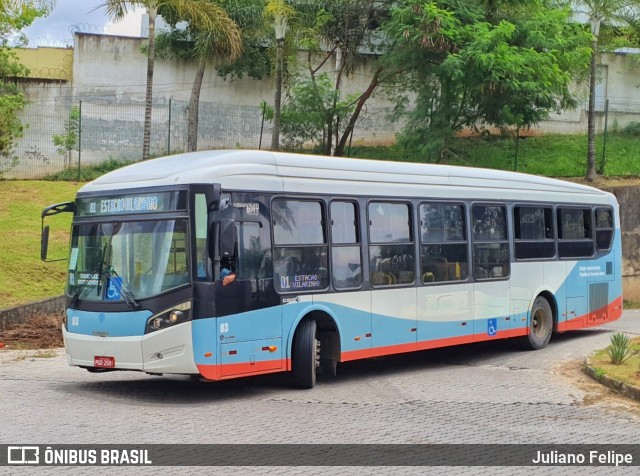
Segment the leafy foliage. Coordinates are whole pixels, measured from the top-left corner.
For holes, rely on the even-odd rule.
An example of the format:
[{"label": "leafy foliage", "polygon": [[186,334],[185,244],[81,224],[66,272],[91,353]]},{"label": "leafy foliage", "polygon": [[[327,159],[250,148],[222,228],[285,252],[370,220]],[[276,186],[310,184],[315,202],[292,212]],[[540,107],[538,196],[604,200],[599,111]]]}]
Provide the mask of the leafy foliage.
[{"label": "leafy foliage", "polygon": [[75,150],[79,150],[80,122],[80,110],[79,106],[74,106],[70,109],[68,121],[65,127],[65,134],[56,134],[52,136],[53,143],[57,148],[58,154],[67,156],[65,162],[65,169],[71,162],[71,152]]},{"label": "leafy foliage", "polygon": [[636,121],[632,121],[624,127],[622,131],[625,134],[633,136],[639,136],[640,138],[640,122]]},{"label": "leafy foliage", "polygon": [[10,40],[12,44],[23,45],[27,43],[27,38],[20,31],[29,26],[36,19],[40,17],[45,16],[49,13],[55,4],[55,0],[23,0],[19,1],[11,0],[0,0],[0,46],[6,46]]},{"label": "leafy foliage", "polygon": [[89,181],[94,180],[107,173],[133,163],[121,160],[109,159],[98,164],[87,166],[83,166],[80,171],[69,168],[51,175],[45,177],[44,180],[59,181],[70,181],[74,182],[81,181]]},{"label": "leafy foliage", "polygon": [[[374,53],[380,53],[383,43],[380,26],[388,16],[393,2],[388,0],[334,0],[326,2],[291,2],[296,6],[295,25],[295,35],[289,35],[306,54],[305,66],[301,60],[298,73],[291,76],[298,81],[292,81],[288,91],[287,114],[283,112],[282,119],[285,146],[291,146],[292,133],[295,129],[298,139],[310,134],[290,122],[301,119],[296,115],[292,116],[292,111],[300,112],[303,108],[322,127],[315,135],[314,143],[326,154],[342,155],[358,118],[362,112],[366,102],[387,79],[398,71],[391,67],[384,69],[376,61]],[[364,91],[348,94],[343,91],[345,79],[353,75],[366,59],[373,61],[373,75]],[[292,60],[290,66],[296,66]]]},{"label": "leafy foliage", "polygon": [[24,107],[28,102],[23,94],[14,82],[14,78],[19,77],[23,77],[28,74],[28,70],[18,62],[14,53],[6,48],[0,48],[0,173],[15,164],[17,159],[11,156],[15,145],[16,139],[22,136],[24,127],[17,115]]},{"label": "leafy foliage", "polygon": [[21,1],[5,0],[0,0],[0,175],[17,164],[18,159],[12,155],[16,139],[22,136],[24,127],[17,115],[28,102],[24,95],[14,82],[16,78],[28,76],[28,69],[19,63],[15,54],[6,47],[10,41],[14,44],[24,44],[28,41],[19,31],[28,26],[37,18],[48,14],[55,3],[55,0],[25,0]]},{"label": "leafy foliage", "polygon": [[606,349],[607,353],[611,359],[612,363],[616,365],[620,365],[623,363],[633,355],[631,348],[631,340],[625,333],[616,333],[611,336],[611,344]]},{"label": "leafy foliage", "polygon": [[585,68],[589,60],[588,36],[580,27],[569,22],[569,9],[554,8],[552,1],[521,2],[497,1],[485,3],[464,0],[424,2],[413,0],[404,0],[393,11],[385,30],[391,42],[387,62],[405,70],[407,74],[396,84],[415,93],[415,109],[409,116],[406,132],[401,139],[402,144],[421,153],[446,161],[449,144],[455,133],[465,127],[477,129],[492,126],[500,128],[526,128],[545,118],[550,110],[569,107],[574,103],[569,91],[572,72]]},{"label": "leafy foliage", "polygon": [[[284,106],[282,112],[281,124],[282,132],[282,144],[284,148],[292,150],[304,147],[312,147],[324,150],[329,132],[328,121],[334,121],[340,123],[353,112],[355,104],[352,96],[340,100],[339,92],[334,89],[334,84],[327,73],[322,73],[313,80],[307,77],[300,77],[291,88],[289,92],[290,98]],[[273,116],[273,109],[268,107],[266,117],[270,120]]]}]

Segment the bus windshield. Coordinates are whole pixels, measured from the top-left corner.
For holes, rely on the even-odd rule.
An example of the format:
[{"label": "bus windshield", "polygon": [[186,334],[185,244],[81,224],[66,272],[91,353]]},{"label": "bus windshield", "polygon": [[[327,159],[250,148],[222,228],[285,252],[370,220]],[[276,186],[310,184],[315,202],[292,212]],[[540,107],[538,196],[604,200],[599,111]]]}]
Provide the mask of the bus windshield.
[{"label": "bus windshield", "polygon": [[72,242],[69,263],[69,276],[67,286],[67,294],[75,299],[95,301],[132,301],[136,299],[147,298],[189,283],[189,251],[186,220],[155,220],[155,221],[91,223],[74,225],[72,232]]}]

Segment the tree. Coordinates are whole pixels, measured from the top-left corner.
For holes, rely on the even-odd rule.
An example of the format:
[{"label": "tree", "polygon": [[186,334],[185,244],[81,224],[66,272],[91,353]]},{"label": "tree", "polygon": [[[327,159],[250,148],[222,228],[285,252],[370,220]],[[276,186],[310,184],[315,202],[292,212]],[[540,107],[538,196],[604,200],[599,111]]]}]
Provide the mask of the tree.
[{"label": "tree", "polygon": [[[242,33],[238,26],[222,7],[226,5],[218,5],[210,0],[212,12],[217,10],[211,29],[203,30],[190,24],[185,28],[177,27],[178,22],[186,20],[176,15],[172,8],[167,8],[161,12],[172,28],[172,32],[159,34],[159,54],[165,57],[176,56],[194,58],[197,62],[196,73],[190,97],[187,121],[188,128],[187,135],[187,151],[197,151],[199,101],[205,69],[208,61],[218,54],[228,56],[232,62],[238,58],[242,51]],[[233,2],[225,1],[227,8]]]},{"label": "tree", "polygon": [[[296,82],[288,91],[288,102],[283,106],[282,120],[278,127],[285,136],[287,146],[310,140],[317,143],[325,154],[342,155],[358,118],[366,102],[386,79],[396,72],[394,68],[383,69],[383,65],[375,60],[383,43],[379,26],[389,13],[391,1],[379,0],[334,0],[321,2],[294,2],[296,9],[296,27],[293,35],[297,47],[306,53],[305,65],[294,75]],[[353,74],[358,66],[373,58],[374,63],[372,79],[363,92],[345,95],[342,89],[345,79]],[[276,99],[273,112],[274,124],[278,124]]]},{"label": "tree", "polygon": [[267,2],[264,13],[266,19],[271,21],[274,29],[275,37],[276,56],[275,63],[273,124],[271,150],[278,151],[280,147],[280,123],[282,95],[285,48],[285,39],[289,24],[296,14],[295,9],[284,0],[267,0]]},{"label": "tree", "polygon": [[447,161],[452,138],[462,127],[481,128],[528,127],[547,117],[549,111],[569,107],[575,103],[569,91],[572,73],[585,68],[588,62],[587,38],[580,26],[568,21],[571,13],[568,8],[557,8],[557,2],[543,0],[532,2],[499,1],[435,1],[427,4],[412,0],[405,0],[392,11],[392,16],[385,29],[391,42],[387,61],[406,69],[406,74],[399,78],[399,87],[404,87],[415,94],[415,109],[409,114],[407,126],[401,140],[404,145],[439,161]]},{"label": "tree", "polygon": [[0,48],[0,158],[4,159],[3,162],[15,163],[14,159],[11,155],[15,146],[16,139],[22,136],[23,130],[23,126],[17,114],[21,111],[28,102],[22,92],[13,81],[15,77],[24,77],[28,75],[28,70],[18,62],[17,58],[13,52],[4,48]]},{"label": "tree", "polygon": [[72,151],[79,151],[80,127],[80,110],[79,106],[73,106],[70,111],[64,134],[54,134],[52,137],[52,142],[57,148],[57,152],[64,157],[64,169],[71,165]]},{"label": "tree", "polygon": [[597,66],[599,59],[599,51],[602,27],[608,24],[625,25],[630,22],[634,12],[633,6],[640,7],[637,1],[619,0],[582,0],[577,3],[577,12],[586,15],[590,26],[591,38],[591,53],[590,58],[589,81],[588,125],[587,138],[588,143],[587,152],[586,179],[593,182],[597,177],[595,154],[595,99],[597,76]]},{"label": "tree", "polygon": [[149,33],[147,55],[147,65],[145,103],[145,115],[143,133],[143,147],[142,160],[149,159],[151,125],[153,78],[155,59],[155,25],[157,16],[160,9],[169,9],[175,15],[183,20],[188,21],[191,26],[201,31],[213,32],[218,31],[224,13],[220,8],[206,0],[106,0],[105,6],[109,17],[116,20],[122,19],[131,7],[145,7],[149,20]]},{"label": "tree", "polygon": [[20,31],[31,24],[36,18],[48,14],[55,4],[55,1],[33,0],[0,0],[0,160],[0,172],[16,163],[18,158],[12,156],[16,139],[22,136],[24,128],[18,114],[28,102],[23,93],[15,82],[16,78],[25,77],[30,73],[27,68],[20,64],[15,54],[7,48],[9,40],[19,43],[23,43],[27,40],[20,35]]},{"label": "tree", "polygon": [[20,35],[20,31],[30,25],[37,18],[48,15],[54,7],[56,2],[55,0],[0,0],[0,37],[2,45],[5,46],[11,37],[13,44],[26,44],[27,40],[24,36]]}]

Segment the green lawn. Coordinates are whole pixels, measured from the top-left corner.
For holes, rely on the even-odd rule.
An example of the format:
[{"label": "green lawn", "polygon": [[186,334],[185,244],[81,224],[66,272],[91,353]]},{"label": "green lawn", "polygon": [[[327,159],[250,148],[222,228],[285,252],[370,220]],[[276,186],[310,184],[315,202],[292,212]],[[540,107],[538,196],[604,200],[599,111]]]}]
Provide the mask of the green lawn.
[{"label": "green lawn", "polygon": [[[542,136],[521,137],[518,142],[516,156],[516,141],[512,138],[491,137],[486,139],[476,138],[456,138],[451,147],[451,154],[448,163],[454,165],[473,166],[506,170],[515,170],[528,173],[557,177],[584,177],[586,169],[587,138],[582,135],[544,135]],[[640,176],[640,137],[619,132],[608,134],[606,146],[605,175],[618,177]],[[429,157],[424,157],[404,151],[395,146],[389,147],[352,147],[350,156],[355,157],[417,162],[430,162]],[[596,144],[596,157],[598,170],[603,166],[603,136],[598,134]]]},{"label": "green lawn", "polygon": [[[76,192],[81,185],[69,182],[21,181],[0,181],[0,222],[2,226],[2,241],[0,251],[0,309],[24,303],[62,294],[65,281],[65,262],[45,263],[40,260],[41,211],[44,207],[56,203],[73,200]],[[71,218],[70,214],[61,214],[46,220],[51,227],[51,232],[49,253],[50,257],[66,257],[68,253],[69,233]]]}]

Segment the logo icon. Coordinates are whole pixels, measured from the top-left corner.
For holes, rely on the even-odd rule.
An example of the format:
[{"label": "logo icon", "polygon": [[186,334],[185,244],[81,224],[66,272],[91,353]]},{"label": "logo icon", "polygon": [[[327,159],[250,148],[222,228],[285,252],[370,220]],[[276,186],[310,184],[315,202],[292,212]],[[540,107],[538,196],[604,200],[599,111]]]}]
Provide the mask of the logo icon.
[{"label": "logo icon", "polygon": [[41,449],[37,446],[8,446],[7,464],[39,464],[39,451]]}]

